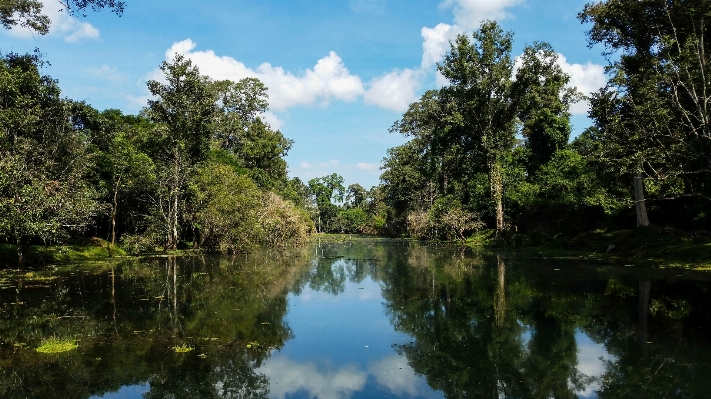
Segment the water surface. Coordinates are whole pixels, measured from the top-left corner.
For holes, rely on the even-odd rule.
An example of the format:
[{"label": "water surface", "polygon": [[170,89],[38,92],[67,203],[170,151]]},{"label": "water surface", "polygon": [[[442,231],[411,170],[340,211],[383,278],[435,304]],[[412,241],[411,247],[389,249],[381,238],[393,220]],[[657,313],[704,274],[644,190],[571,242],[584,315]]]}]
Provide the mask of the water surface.
[{"label": "water surface", "polygon": [[[711,300],[709,273],[608,263],[533,259],[516,253],[477,253],[454,246],[435,246],[395,240],[359,239],[343,242],[317,243],[303,250],[287,252],[266,251],[246,256],[160,257],[98,265],[84,264],[61,270],[40,267],[0,272],[0,398],[451,398],[695,398],[711,393],[709,339]],[[78,342],[78,349],[52,355],[34,351],[50,337]]]}]

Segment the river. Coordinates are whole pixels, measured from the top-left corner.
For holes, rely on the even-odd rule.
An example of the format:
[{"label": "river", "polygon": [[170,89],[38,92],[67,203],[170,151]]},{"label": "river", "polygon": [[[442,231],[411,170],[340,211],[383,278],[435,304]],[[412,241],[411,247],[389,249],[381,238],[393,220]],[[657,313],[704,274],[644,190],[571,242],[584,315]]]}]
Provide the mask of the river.
[{"label": "river", "polygon": [[[428,245],[410,241],[360,238],[342,241],[318,242],[299,250],[262,252],[237,256],[158,257],[56,267],[49,266],[0,271],[0,398],[453,398],[702,398],[711,392],[711,273],[677,269],[595,261],[539,259],[511,252],[480,252],[452,245]],[[52,342],[68,342],[70,351],[55,353],[38,352]]]}]

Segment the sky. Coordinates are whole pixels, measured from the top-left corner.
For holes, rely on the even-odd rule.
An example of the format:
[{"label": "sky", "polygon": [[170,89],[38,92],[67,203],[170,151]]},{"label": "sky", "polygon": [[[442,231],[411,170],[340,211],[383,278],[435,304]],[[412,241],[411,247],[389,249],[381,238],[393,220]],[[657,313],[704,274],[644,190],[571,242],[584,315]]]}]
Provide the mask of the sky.
[{"label": "sky", "polygon": [[[380,166],[389,148],[402,144],[408,139],[388,130],[426,90],[441,88],[446,82],[435,70],[457,34],[474,32],[483,20],[495,20],[514,35],[513,56],[520,55],[526,45],[539,41],[551,43],[564,70],[572,76],[571,83],[585,95],[606,85],[604,67],[607,63],[598,46],[589,49],[585,32],[590,28],[575,18],[588,0],[185,0],[126,0],[126,8],[121,18],[106,10],[76,17],[60,12],[58,0],[44,0],[44,12],[53,20],[49,33],[43,37],[21,28],[0,31],[0,53],[26,53],[38,48],[50,64],[43,72],[58,80],[64,96],[85,102],[100,110],[114,108],[133,115],[145,107],[150,96],[145,82],[162,77],[158,66],[179,53],[191,59],[204,76],[235,81],[248,77],[257,77],[269,88],[270,108],[263,118],[295,143],[287,156],[290,176],[305,180],[338,172],[348,184],[358,183],[367,188],[379,184]],[[572,106],[573,137],[592,124],[587,117],[587,101]]]}]

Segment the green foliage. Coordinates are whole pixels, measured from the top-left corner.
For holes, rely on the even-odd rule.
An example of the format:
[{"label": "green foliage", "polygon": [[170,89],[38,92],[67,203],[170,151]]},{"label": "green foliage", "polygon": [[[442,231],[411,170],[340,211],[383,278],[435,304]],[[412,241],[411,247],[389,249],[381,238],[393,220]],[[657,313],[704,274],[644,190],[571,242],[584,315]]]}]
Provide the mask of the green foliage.
[{"label": "green foliage", "polygon": [[194,224],[200,231],[200,246],[206,249],[227,253],[245,252],[258,241],[258,212],[261,202],[261,194],[256,185],[247,177],[236,174],[231,168],[223,165],[208,165],[197,169],[189,184],[189,188],[194,200],[195,207]]},{"label": "green foliage", "polygon": [[334,230],[343,233],[355,233],[359,234],[364,232],[365,227],[369,220],[369,217],[365,209],[361,208],[346,208],[339,211],[336,218]]},{"label": "green foliage", "polygon": [[67,352],[76,349],[78,346],[75,340],[71,340],[56,338],[50,338],[42,342],[40,346],[36,348],[36,352],[42,353],[51,354]]},{"label": "green foliage", "polygon": [[442,198],[438,198],[429,209],[415,211],[410,213],[407,218],[409,232],[413,237],[436,240],[442,238],[449,240],[466,240],[465,233],[470,233],[485,227],[477,214],[465,210],[460,202],[449,196]]},{"label": "green foliage", "polygon": [[81,127],[73,123],[73,103],[60,98],[60,90],[56,82],[47,76],[40,75],[39,69],[43,64],[38,55],[26,55],[8,54],[0,59],[0,92],[4,93],[0,102],[0,185],[0,235],[12,238],[18,245],[20,258],[32,238],[47,242],[57,241],[67,236],[68,230],[85,230],[101,208],[96,200],[97,192],[83,178],[92,159],[90,148]]},{"label": "green foliage", "polygon": [[314,228],[313,224],[306,210],[297,208],[293,203],[272,192],[268,192],[263,195],[262,208],[259,212],[259,230],[260,228],[263,243],[270,247],[285,247],[301,245],[305,243],[309,235],[313,232]]}]

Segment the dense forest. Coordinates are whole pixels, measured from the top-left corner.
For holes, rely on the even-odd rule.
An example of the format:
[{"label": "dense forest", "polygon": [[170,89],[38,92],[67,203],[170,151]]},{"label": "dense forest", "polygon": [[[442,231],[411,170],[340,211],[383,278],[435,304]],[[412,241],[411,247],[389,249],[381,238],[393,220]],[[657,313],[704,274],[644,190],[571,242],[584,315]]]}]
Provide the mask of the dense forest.
[{"label": "dense forest", "polygon": [[[531,238],[537,234],[574,233],[611,225],[626,227],[656,225],[685,229],[702,230],[711,227],[711,148],[709,59],[706,18],[711,6],[704,1],[644,1],[612,0],[587,4],[578,17],[584,23],[593,24],[588,33],[589,45],[602,44],[609,61],[607,86],[594,93],[579,93],[569,86],[570,79],[557,64],[557,53],[545,42],[527,46],[519,58],[512,57],[513,32],[504,32],[496,22],[484,22],[476,33],[458,36],[438,69],[450,85],[426,92],[390,130],[411,138],[406,144],[390,149],[384,163],[381,192],[388,207],[387,222],[390,231],[428,238],[460,238],[476,229],[489,228],[501,237]],[[590,103],[589,115],[594,124],[570,142],[570,105],[585,95]]]},{"label": "dense forest", "polygon": [[[159,66],[166,80],[147,82],[152,98],[138,115],[125,115],[117,110],[98,111],[84,102],[63,98],[57,81],[41,72],[46,62],[40,54],[0,54],[0,241],[16,247],[20,259],[31,244],[49,244],[95,236],[135,253],[191,247],[223,253],[244,252],[257,245],[282,246],[299,245],[312,232],[360,233],[462,241],[483,230],[503,242],[535,242],[537,236],[579,232],[612,225],[627,227],[654,224],[692,230],[711,228],[711,127],[707,27],[704,20],[711,8],[705,1],[609,0],[586,5],[577,17],[588,25],[589,46],[601,44],[609,61],[607,86],[594,93],[581,93],[570,86],[570,77],[561,69],[556,51],[544,41],[528,45],[519,57],[512,56],[513,33],[488,20],[475,32],[457,36],[437,70],[450,84],[425,92],[389,130],[410,138],[406,144],[388,150],[379,186],[367,189],[356,183],[345,187],[344,179],[336,173],[306,182],[289,177],[285,157],[293,143],[260,117],[268,108],[268,89],[258,79],[248,78],[236,82],[211,80],[180,54]],[[26,9],[0,11],[6,29],[18,24],[46,34],[48,23],[28,1]],[[587,99],[593,124],[571,142],[570,105]],[[81,12],[88,7],[108,7],[120,14],[124,2],[68,2],[69,12]]]},{"label": "dense forest", "polygon": [[43,62],[39,54],[27,55],[7,54],[2,57],[0,79],[2,98],[2,134],[0,138],[0,234],[9,242],[17,245],[20,257],[31,242],[53,243],[72,237],[96,236],[106,238],[114,246],[119,235],[124,244],[136,252],[151,251],[156,247],[175,249],[187,243],[208,250],[233,253],[247,250],[257,244],[280,246],[296,244],[304,240],[313,227],[305,208],[307,187],[297,179],[288,179],[284,157],[293,143],[258,117],[267,107],[267,89],[257,79],[245,79],[238,82],[214,81],[202,75],[192,63],[180,56],[161,65],[167,81],[149,81],[148,86],[154,97],[139,115],[124,115],[118,110],[97,111],[85,103],[63,98],[56,81],[39,73]]}]

